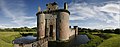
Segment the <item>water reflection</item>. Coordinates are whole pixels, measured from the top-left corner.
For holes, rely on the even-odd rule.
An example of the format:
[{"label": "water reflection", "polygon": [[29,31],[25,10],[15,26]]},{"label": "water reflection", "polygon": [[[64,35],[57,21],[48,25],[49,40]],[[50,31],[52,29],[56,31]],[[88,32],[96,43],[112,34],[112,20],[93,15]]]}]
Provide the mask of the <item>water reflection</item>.
[{"label": "water reflection", "polygon": [[28,36],[24,37],[25,36],[18,38],[14,40],[13,41],[14,44],[26,44],[30,43],[35,42],[37,37],[32,36]]},{"label": "water reflection", "polygon": [[66,43],[64,42],[59,43],[55,42],[49,42],[49,47],[77,47],[81,44],[85,44],[89,41],[89,37],[88,39],[87,35],[79,35],[74,38],[70,40],[72,41]]},{"label": "water reflection", "polygon": [[[54,41],[49,41],[48,45],[50,45],[47,47],[79,47],[81,43],[82,44],[86,44],[89,40],[90,39],[86,36],[88,35],[79,35],[75,37],[71,37],[70,41],[65,43],[66,42],[54,42],[56,41],[52,42]],[[36,41],[36,37],[30,36],[26,36],[28,37],[22,37],[14,40],[13,42],[17,44],[22,44],[20,43],[25,44],[31,43]]]}]

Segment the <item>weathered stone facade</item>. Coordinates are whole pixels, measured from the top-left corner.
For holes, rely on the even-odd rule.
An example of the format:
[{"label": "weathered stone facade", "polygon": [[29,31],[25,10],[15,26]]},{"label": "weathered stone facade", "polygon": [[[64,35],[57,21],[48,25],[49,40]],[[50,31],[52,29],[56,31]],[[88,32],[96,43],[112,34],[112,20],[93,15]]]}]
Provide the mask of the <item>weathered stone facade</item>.
[{"label": "weathered stone facade", "polygon": [[[77,35],[78,33],[78,27],[76,26],[73,28],[72,29],[70,25],[69,27],[69,19],[70,11],[69,13],[67,3],[64,3],[64,9],[58,9],[58,7],[57,3],[53,2],[55,3],[50,3],[46,4],[47,8],[46,11],[40,11],[40,7],[38,7],[38,11],[36,15],[37,17],[37,41],[33,42],[34,43],[26,44],[25,44],[21,46],[27,47],[48,47],[48,41],[59,41],[57,42],[61,41],[64,41],[69,40],[70,37],[74,35]],[[14,47],[21,47],[19,46],[17,46],[21,44],[15,44]]]},{"label": "weathered stone facade", "polygon": [[[40,14],[46,14],[44,15],[45,17],[45,26],[44,25],[41,26],[44,26],[43,28],[44,30],[44,27],[46,27],[45,28],[44,33],[45,31],[45,37],[50,37],[51,39],[50,40],[54,41],[52,40],[57,41],[55,40],[60,41],[64,41],[69,40],[69,37],[73,35],[77,35],[78,33],[78,27],[77,26],[73,27],[75,28],[71,30],[71,28],[69,28],[69,19],[70,11],[69,13],[67,3],[64,3],[64,9],[58,9],[57,3],[53,2],[55,3],[49,3],[45,6],[47,6],[47,10],[45,11],[38,11],[36,15],[38,16],[36,17],[42,16],[44,16]],[[37,26],[38,28],[38,34],[39,32],[38,36],[39,35],[43,33],[42,31],[43,31],[42,29],[41,32],[39,26]],[[41,20],[37,20],[38,22],[43,21],[44,21],[42,18]]]},{"label": "weathered stone facade", "polygon": [[37,18],[37,24],[38,28],[37,26],[37,31],[38,35],[37,33],[38,37],[37,38],[38,40],[44,38],[45,36],[45,15],[46,14],[42,13],[38,15]]},{"label": "weathered stone facade", "polygon": [[14,44],[14,47],[32,47],[32,44]]},{"label": "weathered stone facade", "polygon": [[69,30],[70,32],[69,27],[69,14],[66,12],[59,12],[57,18],[57,22],[58,20],[57,25],[57,32],[60,32],[57,34],[59,34],[58,38],[59,37],[58,39],[61,41],[69,40]]},{"label": "weathered stone facade", "polygon": [[43,38],[45,39],[42,39],[32,43],[32,47],[48,47],[48,38]]},{"label": "weathered stone facade", "polygon": [[[58,9],[57,6],[58,8],[57,3],[53,2],[55,3],[51,3],[47,4],[47,11],[39,11],[37,14],[38,18],[39,16],[40,18],[41,14],[46,14],[44,15],[45,17],[45,22],[46,20],[45,25],[46,26],[42,25],[45,26],[43,27],[44,30],[44,27],[45,27],[45,30],[44,32],[46,33],[45,36],[46,37],[50,37],[54,40],[56,41],[56,39],[60,41],[64,41],[69,40],[69,30],[70,32],[69,27],[69,17],[70,13],[67,9],[67,3],[63,4],[65,5],[64,8],[65,9]],[[41,29],[38,25],[37,28],[38,26],[38,31],[39,35],[43,33],[42,31],[44,31],[42,30],[40,32],[40,28],[41,30],[42,28]],[[39,20],[37,20],[39,24],[40,21],[43,21],[43,19]]]}]

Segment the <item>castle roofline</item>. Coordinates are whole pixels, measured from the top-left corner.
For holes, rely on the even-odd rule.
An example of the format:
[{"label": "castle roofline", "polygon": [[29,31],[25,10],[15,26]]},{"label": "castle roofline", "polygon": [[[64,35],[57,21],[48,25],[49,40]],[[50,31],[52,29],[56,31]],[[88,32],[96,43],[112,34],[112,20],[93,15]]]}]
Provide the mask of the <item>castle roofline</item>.
[{"label": "castle roofline", "polygon": [[55,2],[51,3],[46,4],[47,7],[49,5],[47,4],[55,5],[59,5]]},{"label": "castle roofline", "polygon": [[57,9],[59,10],[55,10],[45,11],[38,12],[36,15],[44,13],[44,14],[48,14],[61,12],[65,12],[69,13],[70,16],[70,12],[68,10],[62,9]]}]

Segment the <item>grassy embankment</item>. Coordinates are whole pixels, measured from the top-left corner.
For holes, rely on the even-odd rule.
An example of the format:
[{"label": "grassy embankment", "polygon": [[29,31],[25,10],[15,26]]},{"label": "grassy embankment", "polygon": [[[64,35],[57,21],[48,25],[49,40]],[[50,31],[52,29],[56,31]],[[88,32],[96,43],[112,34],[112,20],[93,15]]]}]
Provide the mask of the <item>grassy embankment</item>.
[{"label": "grassy embankment", "polygon": [[112,36],[112,37],[106,40],[103,41],[105,42],[103,42],[97,47],[120,47],[120,35],[116,34],[108,34]]},{"label": "grassy embankment", "polygon": [[[81,47],[120,47],[120,35],[118,34],[110,33],[98,33],[92,32],[91,34],[87,34],[88,36],[91,40],[86,44],[83,44],[79,46]],[[100,36],[92,35],[93,34],[98,34],[99,35],[100,34]],[[84,34],[85,34],[85,33],[84,32]]]},{"label": "grassy embankment", "polygon": [[83,44],[78,47],[96,47],[104,40],[98,36],[97,36],[90,34],[85,34],[89,37],[90,41],[89,40],[87,44]]},{"label": "grassy embankment", "polygon": [[[91,35],[88,36],[93,40],[87,43],[89,44],[81,45],[81,47],[90,47],[95,46],[100,47],[120,47],[120,35],[111,33],[102,33],[104,34],[106,38],[109,38],[107,39],[106,39],[101,43],[101,39],[97,36]],[[13,39],[17,38],[21,36],[19,33],[20,32],[0,32],[0,47],[13,47],[12,40],[15,40]],[[26,33],[36,33],[34,32],[23,32]],[[96,45],[99,44],[100,42],[101,44],[98,46]],[[96,42],[97,42],[97,43],[96,44]]]},{"label": "grassy embankment", "polygon": [[[15,40],[13,39],[17,38],[21,36],[19,32],[0,32],[0,47],[13,47],[12,40]],[[36,33],[34,32],[23,32],[26,33]]]}]

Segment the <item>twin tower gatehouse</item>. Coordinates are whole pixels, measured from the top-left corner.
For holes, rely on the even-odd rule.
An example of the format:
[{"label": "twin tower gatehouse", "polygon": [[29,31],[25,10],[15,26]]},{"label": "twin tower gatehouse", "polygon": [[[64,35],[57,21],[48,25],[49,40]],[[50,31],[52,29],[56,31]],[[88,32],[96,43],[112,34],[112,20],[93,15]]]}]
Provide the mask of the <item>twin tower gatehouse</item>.
[{"label": "twin tower gatehouse", "polygon": [[46,4],[47,8],[46,10],[42,11],[41,10],[40,6],[39,8],[38,6],[38,11],[36,15],[37,17],[37,37],[30,36],[24,37],[24,36],[20,38],[18,38],[14,40],[13,41],[14,47],[48,47],[48,42],[51,41],[64,42],[68,40],[70,40],[68,39],[72,36],[76,36],[78,33],[78,27],[76,26],[73,27],[75,28],[71,28],[71,26],[69,26],[69,20],[70,12],[68,11],[68,7],[67,3],[64,3],[64,9],[60,9],[58,8],[58,4],[54,2],[52,3],[50,3]]},{"label": "twin tower gatehouse", "polygon": [[51,3],[46,4],[47,8],[45,11],[41,11],[40,7],[38,7],[38,11],[36,15],[37,15],[37,31],[38,35],[37,39],[40,40],[38,39],[42,39],[46,37],[50,37],[52,40],[63,41],[69,40],[70,35],[71,33],[70,34],[71,31],[69,27],[69,18],[70,12],[68,11],[68,7],[67,3],[64,3],[64,9],[58,9],[58,4],[55,2]]}]

